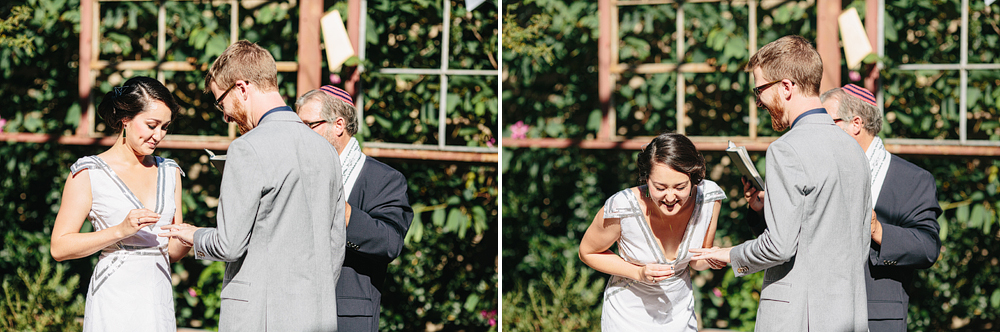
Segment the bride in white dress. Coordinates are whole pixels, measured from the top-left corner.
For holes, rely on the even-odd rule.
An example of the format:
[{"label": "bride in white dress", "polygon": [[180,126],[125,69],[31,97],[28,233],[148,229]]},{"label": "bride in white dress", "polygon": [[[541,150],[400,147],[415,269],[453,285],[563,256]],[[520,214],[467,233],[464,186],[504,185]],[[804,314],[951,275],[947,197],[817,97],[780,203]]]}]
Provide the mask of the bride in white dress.
[{"label": "bride in white dress", "polygon": [[[170,265],[187,254],[191,247],[176,240],[157,236],[161,226],[181,223],[181,195],[180,178],[184,173],[173,160],[152,156],[153,151],[166,134],[167,127],[178,111],[179,107],[166,87],[157,80],[146,77],[135,77],[108,93],[98,108],[98,112],[110,127],[120,132],[114,146],[99,155],[83,157],[73,164],[63,192],[61,204],[52,232],[51,255],[58,261],[88,257],[100,251],[100,257],[89,283],[84,320],[84,331],[176,331]],[[94,232],[80,233],[85,218],[93,224]]]},{"label": "bride in white dress", "polygon": [[[689,139],[680,134],[666,133],[658,136],[640,152],[637,163],[641,186],[622,190],[607,200],[603,209],[599,211],[582,239],[579,250],[581,260],[594,269],[611,275],[605,289],[601,322],[603,331],[698,331],[694,310],[694,300],[689,267],[699,270],[724,268],[726,264],[718,261],[691,261],[690,248],[712,248],[722,200],[727,197],[716,183],[704,179],[705,171],[704,159]],[[617,255],[609,249],[617,242],[619,250]]]}]

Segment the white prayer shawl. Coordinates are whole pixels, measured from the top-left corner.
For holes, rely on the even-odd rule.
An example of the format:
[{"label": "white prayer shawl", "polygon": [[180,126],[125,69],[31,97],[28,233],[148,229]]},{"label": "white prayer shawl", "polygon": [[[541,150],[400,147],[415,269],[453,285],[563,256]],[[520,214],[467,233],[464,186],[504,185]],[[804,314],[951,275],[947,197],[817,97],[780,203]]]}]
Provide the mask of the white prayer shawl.
[{"label": "white prayer shawl", "polygon": [[344,183],[345,202],[347,201],[363,167],[367,156],[363,154],[357,141],[353,136],[340,154],[340,159],[342,166],[343,173],[342,176]]},{"label": "white prayer shawl", "polygon": [[875,137],[869,146],[866,152],[866,156],[869,161],[871,176],[871,193],[873,206],[876,204],[891,160],[891,154],[886,150],[882,141],[879,137]]}]

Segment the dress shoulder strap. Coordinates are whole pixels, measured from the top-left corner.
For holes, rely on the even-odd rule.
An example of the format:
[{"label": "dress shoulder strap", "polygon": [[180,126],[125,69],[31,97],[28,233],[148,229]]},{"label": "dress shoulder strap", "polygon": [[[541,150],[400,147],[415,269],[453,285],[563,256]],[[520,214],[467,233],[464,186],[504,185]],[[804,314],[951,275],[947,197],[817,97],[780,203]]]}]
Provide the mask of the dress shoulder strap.
[{"label": "dress shoulder strap", "polygon": [[606,200],[604,208],[604,218],[624,218],[634,216],[641,215],[642,211],[638,209],[638,203],[635,201],[634,196],[630,189],[626,189],[616,193]]},{"label": "dress shoulder strap", "polygon": [[161,167],[167,168],[171,167],[175,168],[179,171],[180,171],[181,176],[187,177],[186,176],[186,175],[182,168],[172,159],[159,157],[155,157],[158,165]]},{"label": "dress shoulder strap", "polygon": [[70,168],[71,175],[74,175],[85,169],[95,169],[101,167],[99,163],[95,160],[93,156],[80,157]]},{"label": "dress shoulder strap", "polygon": [[703,201],[705,204],[720,200],[728,199],[724,191],[718,184],[713,181],[705,179],[702,184],[703,188],[703,194],[704,196]]}]

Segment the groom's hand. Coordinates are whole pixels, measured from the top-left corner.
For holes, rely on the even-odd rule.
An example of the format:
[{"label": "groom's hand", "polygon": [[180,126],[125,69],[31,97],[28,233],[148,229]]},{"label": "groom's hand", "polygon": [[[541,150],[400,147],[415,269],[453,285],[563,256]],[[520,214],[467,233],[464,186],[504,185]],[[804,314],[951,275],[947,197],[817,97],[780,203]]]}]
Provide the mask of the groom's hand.
[{"label": "groom's hand", "polygon": [[703,260],[708,262],[711,268],[715,269],[719,269],[724,267],[731,262],[730,255],[731,248],[724,248],[715,247],[711,248],[703,248],[689,249],[690,252],[696,254],[690,259],[693,261],[699,261]]},{"label": "groom's hand", "polygon": [[189,247],[193,246],[193,239],[194,233],[201,227],[196,227],[189,224],[182,223],[178,224],[174,224],[160,227],[168,232],[158,234],[158,236],[176,238],[184,245]]}]

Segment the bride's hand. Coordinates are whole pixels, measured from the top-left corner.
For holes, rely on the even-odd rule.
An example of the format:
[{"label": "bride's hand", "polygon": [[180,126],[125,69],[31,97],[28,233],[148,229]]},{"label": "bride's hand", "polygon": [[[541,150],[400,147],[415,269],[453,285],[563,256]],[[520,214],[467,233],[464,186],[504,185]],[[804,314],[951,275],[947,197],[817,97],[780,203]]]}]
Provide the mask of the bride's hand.
[{"label": "bride's hand", "polygon": [[640,268],[638,280],[648,283],[657,283],[674,275],[673,265],[659,264],[646,264]]},{"label": "bride's hand", "polygon": [[132,209],[122,222],[116,225],[118,232],[117,234],[119,238],[125,238],[136,234],[141,228],[155,224],[160,220],[160,215],[148,209]]}]

